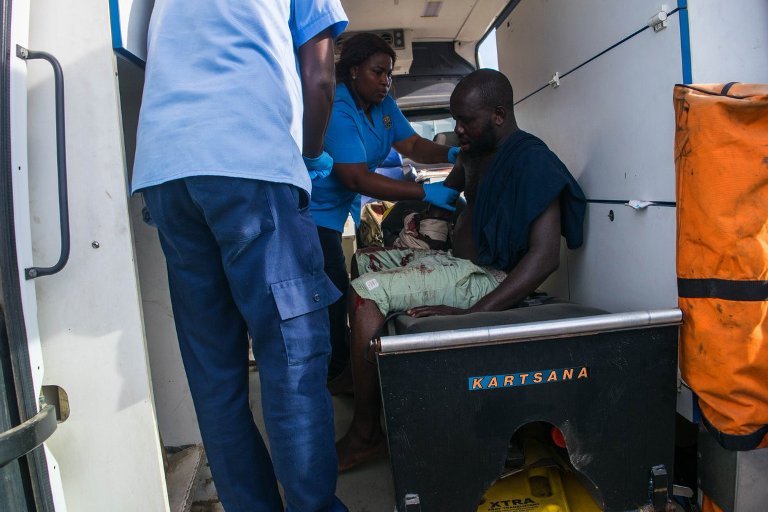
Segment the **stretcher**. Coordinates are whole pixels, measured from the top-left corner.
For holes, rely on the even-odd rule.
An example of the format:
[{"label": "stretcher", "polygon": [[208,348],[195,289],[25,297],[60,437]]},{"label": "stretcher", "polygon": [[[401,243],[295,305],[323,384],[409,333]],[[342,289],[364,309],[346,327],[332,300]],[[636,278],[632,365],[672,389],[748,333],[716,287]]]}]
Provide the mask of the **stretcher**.
[{"label": "stretcher", "polygon": [[390,322],[390,334],[371,341],[376,353],[398,512],[475,512],[488,488],[501,476],[511,438],[521,427],[536,422],[547,422],[562,431],[570,463],[582,480],[591,483],[591,493],[599,508],[607,511],[664,510],[671,494],[674,446],[678,326],[682,318],[678,309],[612,314],[576,304],[553,303],[502,312],[416,319],[401,315]]}]

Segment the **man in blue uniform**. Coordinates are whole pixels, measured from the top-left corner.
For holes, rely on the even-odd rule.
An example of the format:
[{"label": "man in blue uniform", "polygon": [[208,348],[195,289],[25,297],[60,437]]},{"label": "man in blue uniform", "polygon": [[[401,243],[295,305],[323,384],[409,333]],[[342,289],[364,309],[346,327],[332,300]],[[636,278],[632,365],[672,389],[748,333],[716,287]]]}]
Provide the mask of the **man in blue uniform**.
[{"label": "man in blue uniform", "polygon": [[[335,495],[336,463],[331,402],[325,387],[329,350],[327,307],[339,294],[325,275],[316,229],[309,213],[310,178],[330,171],[332,160],[321,149],[334,96],[333,39],[346,27],[346,17],[338,0],[284,0],[233,2],[225,0],[156,0],[149,30],[145,87],[139,124],[132,190],[142,191],[166,256],[172,302],[180,347],[207,454],[220,500],[227,512],[283,511],[277,480],[282,483],[289,512],[347,511]],[[261,382],[263,411],[272,452],[271,459],[253,420],[248,401],[247,333],[251,334]]]}]

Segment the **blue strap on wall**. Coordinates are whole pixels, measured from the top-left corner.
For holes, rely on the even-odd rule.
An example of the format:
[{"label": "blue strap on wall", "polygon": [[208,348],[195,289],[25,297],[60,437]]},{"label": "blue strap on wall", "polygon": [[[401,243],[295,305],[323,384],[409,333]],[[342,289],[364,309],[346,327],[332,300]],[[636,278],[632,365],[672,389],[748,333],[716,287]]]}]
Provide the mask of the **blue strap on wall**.
[{"label": "blue strap on wall", "polygon": [[692,79],[691,49],[690,40],[690,35],[689,20],[687,8],[687,0],[678,0],[678,9],[680,24],[681,53],[683,80],[683,84],[692,84]]}]

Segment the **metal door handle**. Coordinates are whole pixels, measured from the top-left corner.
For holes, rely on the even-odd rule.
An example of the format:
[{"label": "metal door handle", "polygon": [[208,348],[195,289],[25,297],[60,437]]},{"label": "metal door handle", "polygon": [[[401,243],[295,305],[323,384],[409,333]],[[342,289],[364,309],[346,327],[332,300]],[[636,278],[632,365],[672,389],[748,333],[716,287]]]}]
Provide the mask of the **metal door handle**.
[{"label": "metal door handle", "polygon": [[54,433],[57,427],[55,408],[47,403],[38,414],[21,424],[0,434],[0,468],[12,461],[22,457],[39,446]]},{"label": "metal door handle", "polygon": [[61,246],[60,256],[56,264],[50,267],[33,267],[25,268],[25,276],[27,280],[56,273],[63,269],[68,260],[70,251],[70,240],[68,206],[67,189],[66,155],[64,109],[64,89],[63,74],[61,66],[57,59],[48,53],[40,51],[31,51],[17,44],[16,49],[16,56],[24,60],[43,59],[50,63],[53,69],[55,90],[56,129],[57,151],[58,185],[59,211]]}]

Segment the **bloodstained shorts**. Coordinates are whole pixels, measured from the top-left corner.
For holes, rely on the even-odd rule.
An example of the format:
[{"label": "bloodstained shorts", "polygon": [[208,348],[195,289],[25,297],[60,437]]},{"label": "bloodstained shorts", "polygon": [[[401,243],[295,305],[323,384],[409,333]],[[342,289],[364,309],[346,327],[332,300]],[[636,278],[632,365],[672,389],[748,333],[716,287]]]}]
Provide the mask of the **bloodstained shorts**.
[{"label": "bloodstained shorts", "polygon": [[361,298],[374,301],[383,315],[424,305],[444,305],[467,309],[496,288],[500,282],[492,271],[478,266],[468,260],[455,257],[444,251],[415,249],[383,249],[373,250],[367,249],[355,253],[359,277],[353,280],[351,285]]}]

